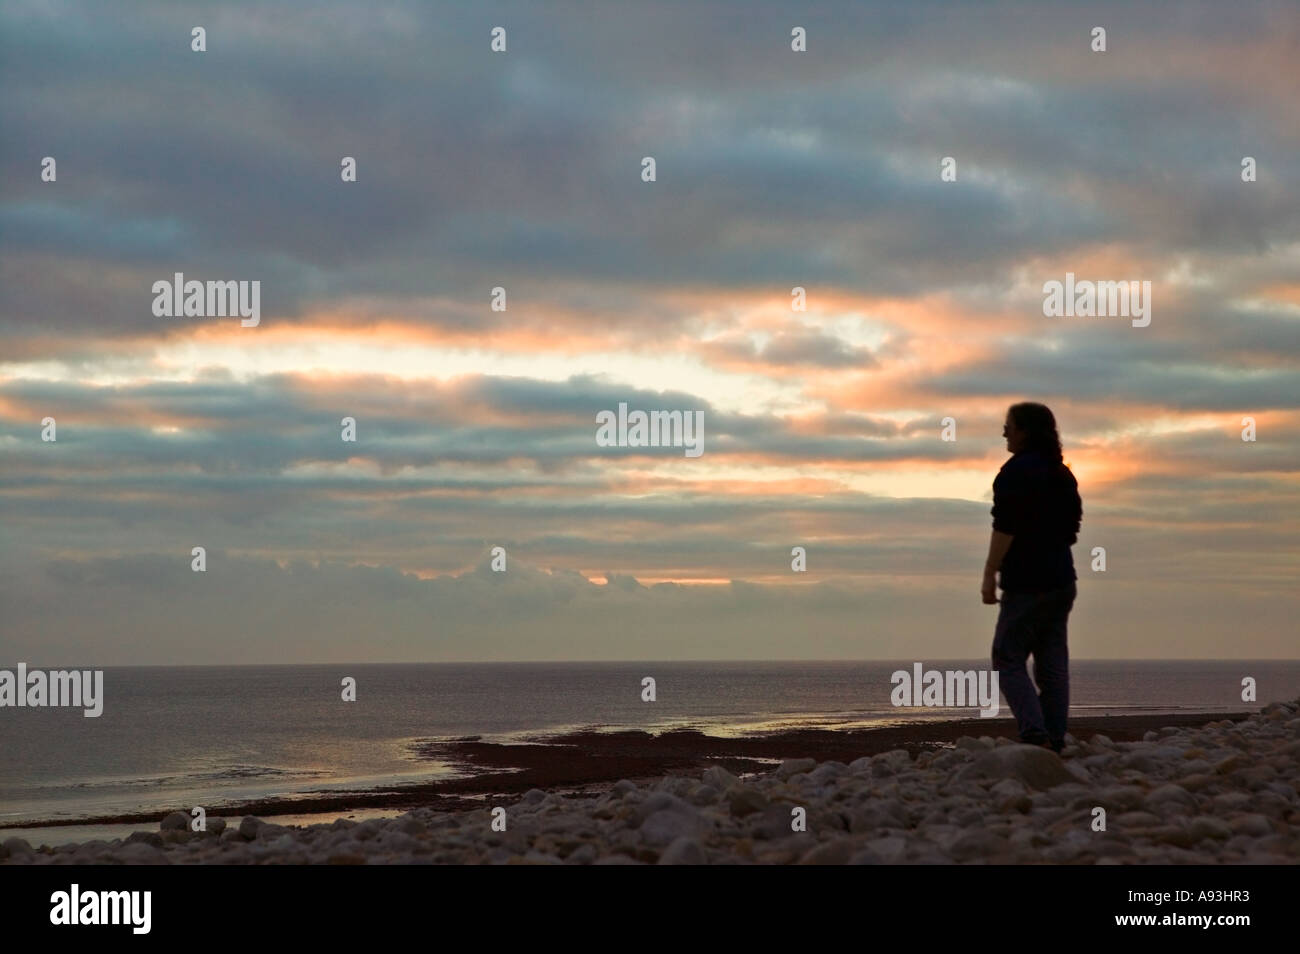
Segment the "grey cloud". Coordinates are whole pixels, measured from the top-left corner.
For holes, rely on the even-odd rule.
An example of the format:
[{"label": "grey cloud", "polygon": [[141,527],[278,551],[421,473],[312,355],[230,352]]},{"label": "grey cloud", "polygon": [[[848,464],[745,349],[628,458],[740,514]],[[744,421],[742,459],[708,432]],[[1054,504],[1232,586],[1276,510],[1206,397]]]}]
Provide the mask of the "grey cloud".
[{"label": "grey cloud", "polygon": [[[1267,97],[1245,121],[1237,101],[1213,97],[1213,77],[1184,89],[1105,71],[1072,86],[1056,82],[1048,55],[1078,23],[1069,8],[1022,23],[1010,7],[977,16],[957,5],[838,5],[804,13],[814,46],[807,56],[788,52],[789,13],[781,4],[753,4],[739,23],[727,5],[701,4],[651,11],[505,4],[474,10],[379,3],[364,21],[343,4],[316,5],[309,28],[297,8],[241,6],[213,15],[210,52],[192,55],[186,42],[193,15],[167,4],[140,4],[126,23],[93,4],[69,4],[58,19],[11,8],[6,25],[3,120],[13,140],[30,147],[7,152],[4,246],[11,254],[52,256],[38,267],[52,276],[40,297],[7,290],[0,304],[8,336],[27,334],[33,317],[45,327],[89,327],[59,288],[80,258],[136,261],[145,274],[182,270],[265,276],[269,308],[290,319],[310,302],[343,295],[477,295],[490,276],[744,284],[783,276],[905,295],[987,279],[1028,256],[1062,251],[1120,233],[1165,255],[1192,248],[1256,250],[1297,235],[1294,208],[1280,188],[1299,164]],[[1268,39],[1268,6],[1243,17],[1202,5],[1181,38],[1188,57],[1225,39]],[[164,334],[110,289],[96,333]],[[1167,21],[1115,8],[1124,44],[1169,43]],[[1248,190],[1234,177],[1238,153],[1254,149],[1266,158],[1268,175]],[[968,174],[952,185],[937,182],[937,158],[957,154],[964,170],[999,173],[1002,185]],[[56,189],[37,180],[27,153],[59,155],[65,170]],[[495,60],[485,47],[494,13],[512,24],[513,49]],[[642,154],[660,157],[661,181],[647,187],[636,175]],[[338,182],[338,158],[348,153],[361,161],[358,183]],[[937,76],[952,78],[943,95],[914,94]],[[35,222],[23,210],[37,201],[58,204]],[[103,102],[84,93],[84,83],[114,92]],[[158,236],[172,228],[182,239],[160,250]],[[91,220],[88,202],[106,209]]]},{"label": "grey cloud", "polygon": [[[213,553],[206,574],[191,573],[186,560],[145,556],[98,561],[84,568],[8,567],[0,577],[0,599],[18,608],[8,621],[10,649],[20,658],[77,659],[83,664],[205,662],[398,661],[494,659],[615,659],[790,658],[790,634],[797,630],[799,658],[966,658],[986,652],[992,623],[986,607],[977,606],[975,579],[964,589],[947,580],[917,587],[883,581],[860,584],[825,582],[797,587],[736,582],[724,587],[641,586],[616,576],[614,586],[597,587],[573,573],[544,573],[516,562],[504,576],[479,568],[456,577],[420,580],[393,570],[331,563],[278,565],[274,562]],[[1262,606],[1217,587],[1182,595],[1164,625],[1152,604],[1167,608],[1167,597],[1119,578],[1111,584],[1091,583],[1090,597],[1072,620],[1072,630],[1090,633],[1089,655],[1129,658],[1176,631],[1179,650],[1186,657],[1282,656],[1297,603],[1294,591]],[[114,619],[133,633],[130,643],[84,640],[88,619]],[[1245,611],[1255,621],[1248,637],[1230,624]],[[654,619],[654,627],[618,626],[618,620]],[[1133,643],[1132,619],[1143,618],[1143,640]],[[384,633],[359,649],[358,633]]]}]

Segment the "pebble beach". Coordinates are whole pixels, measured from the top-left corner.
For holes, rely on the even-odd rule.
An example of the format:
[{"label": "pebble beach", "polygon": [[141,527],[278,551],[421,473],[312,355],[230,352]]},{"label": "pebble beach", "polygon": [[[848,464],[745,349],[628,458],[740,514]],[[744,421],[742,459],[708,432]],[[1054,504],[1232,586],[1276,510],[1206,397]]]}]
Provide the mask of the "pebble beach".
[{"label": "pebble beach", "polygon": [[534,789],[457,812],[421,807],[396,817],[285,828],[254,817],[208,818],[206,832],[191,832],[189,815],[178,811],[163,818],[157,830],[138,831],[124,839],[35,848],[16,836],[0,842],[0,864],[1043,864],[1296,864],[1300,855],[1300,700],[1272,704],[1247,718],[1149,730],[1139,741],[1117,742],[1100,733],[1068,741],[1062,755],[1002,738],[963,736],[950,745],[916,754],[901,748],[845,762],[789,758],[767,772],[734,774],[720,765],[651,780],[620,780],[601,793],[570,795]]}]

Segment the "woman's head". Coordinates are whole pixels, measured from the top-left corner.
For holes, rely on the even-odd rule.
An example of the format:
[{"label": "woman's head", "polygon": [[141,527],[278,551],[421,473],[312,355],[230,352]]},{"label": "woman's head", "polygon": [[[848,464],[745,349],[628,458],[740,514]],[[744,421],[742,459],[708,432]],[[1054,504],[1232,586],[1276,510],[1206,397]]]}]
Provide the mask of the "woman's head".
[{"label": "woman's head", "polygon": [[1036,451],[1054,461],[1061,461],[1063,454],[1055,419],[1049,408],[1039,403],[1023,402],[1011,406],[1008,410],[1004,428],[1008,452]]}]

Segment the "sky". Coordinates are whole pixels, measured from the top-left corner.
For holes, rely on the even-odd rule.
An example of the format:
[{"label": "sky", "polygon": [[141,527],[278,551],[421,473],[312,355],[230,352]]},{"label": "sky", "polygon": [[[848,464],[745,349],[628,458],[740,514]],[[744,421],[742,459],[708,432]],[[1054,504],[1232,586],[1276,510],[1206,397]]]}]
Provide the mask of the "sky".
[{"label": "sky", "polygon": [[[0,666],[507,660],[986,658],[997,611],[979,598],[1006,407],[1033,399],[1053,408],[1084,503],[1070,641],[1074,658],[1297,658],[1300,586],[1300,7],[1293,3],[731,3],[73,2],[6,0],[0,21]],[[181,272],[187,280],[260,281],[260,319],[155,315],[153,284]],[[704,450],[600,445],[596,415],[620,407],[701,414]],[[1044,284],[1081,280],[1151,282],[1151,318],[1044,316]],[[792,547],[806,548],[807,571],[792,570]]]}]

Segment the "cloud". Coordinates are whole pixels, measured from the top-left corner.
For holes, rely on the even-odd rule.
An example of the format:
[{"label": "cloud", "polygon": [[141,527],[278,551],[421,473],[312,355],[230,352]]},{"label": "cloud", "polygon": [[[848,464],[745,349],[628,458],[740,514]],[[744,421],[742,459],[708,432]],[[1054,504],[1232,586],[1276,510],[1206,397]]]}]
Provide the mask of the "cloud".
[{"label": "cloud", "polygon": [[[515,561],[504,575],[480,566],[458,576],[424,580],[383,567],[271,562],[210,552],[206,573],[193,573],[186,558],[154,556],[97,559],[88,565],[28,566],[0,575],[0,597],[18,610],[9,621],[8,651],[36,666],[49,661],[80,665],[197,663],[357,662],[504,660],[676,660],[733,658],[865,659],[970,658],[986,654],[993,623],[986,607],[978,606],[975,577],[968,588],[882,581],[865,585],[824,582],[798,586],[735,582],[721,586],[642,585],[622,576],[601,587],[572,572],[545,572]],[[1205,590],[1182,596],[1168,622],[1181,634],[1167,654],[1176,659],[1210,656],[1263,658],[1288,651],[1290,645],[1264,636],[1298,609],[1294,591],[1257,606],[1255,627],[1244,635],[1231,627],[1252,597]],[[1092,635],[1080,657],[1143,658],[1160,630],[1134,643],[1130,628],[1151,588],[1117,582],[1095,585],[1071,622]],[[74,633],[87,614],[111,621],[121,637],[111,644],[81,642]]]},{"label": "cloud", "polygon": [[[1256,653],[1291,653],[1297,488],[1300,128],[1294,123],[1294,12],[1289,4],[1183,4],[1176,19],[1156,8],[1106,5],[1110,51],[1088,51],[1095,5],[841,3],[800,10],[809,52],[791,52],[788,3],[722,3],[457,5],[233,2],[214,9],[143,0],[126,16],[99,3],[20,0],[0,9],[0,367],[0,601],[14,646],[124,662],[343,659],[364,633],[375,658],[594,658],[975,655],[986,652],[987,613],[969,600],[988,530],[988,486],[1002,458],[1001,415],[1013,400],[1042,398],[1056,410],[1086,501],[1078,559],[1105,545],[1115,569],[1089,579],[1080,607],[1091,654],[1230,654],[1246,617]],[[151,315],[152,283],[181,271],[189,278],[262,281],[263,324],[256,330]],[[1153,281],[1153,325],[1041,316],[1041,283],[1064,275]],[[595,413],[619,405],[705,413],[704,457],[595,446]],[[512,570],[504,581],[478,564],[489,545],[508,546]],[[810,577],[790,580],[789,547],[809,546]],[[188,573],[192,545],[215,555],[209,576]],[[489,52],[489,29],[507,25],[509,52]],[[196,18],[208,28],[208,53],[188,49]],[[58,182],[40,181],[41,157],[58,159]],[[340,441],[342,416],[357,418],[359,441]],[[1259,441],[1239,440],[1244,415],[1258,419]],[[58,418],[58,442],[39,440],[43,417]],[[808,312],[790,312],[793,286],[808,290]],[[1258,182],[1241,182],[1240,160],[1258,159]],[[340,180],[341,157],[357,158],[358,181]],[[941,157],[957,159],[957,181],[939,180]],[[642,157],[656,157],[658,181],[640,180]],[[939,440],[940,420],[958,421],[957,442]],[[494,288],[508,290],[507,310],[489,307]]]}]

